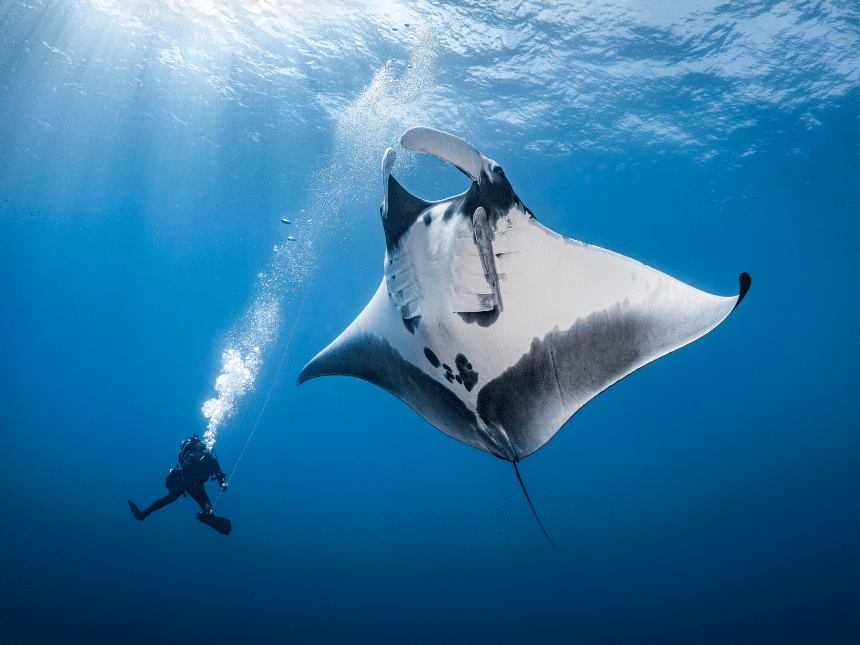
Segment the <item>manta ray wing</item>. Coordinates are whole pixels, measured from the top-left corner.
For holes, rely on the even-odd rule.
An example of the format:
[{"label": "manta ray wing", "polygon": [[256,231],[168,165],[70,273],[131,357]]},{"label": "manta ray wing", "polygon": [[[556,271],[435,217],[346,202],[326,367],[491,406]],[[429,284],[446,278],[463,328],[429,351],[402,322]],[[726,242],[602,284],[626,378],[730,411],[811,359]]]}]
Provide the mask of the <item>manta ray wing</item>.
[{"label": "manta ray wing", "polygon": [[400,398],[433,425],[450,436],[514,463],[543,446],[579,408],[600,392],[647,363],[689,343],[713,329],[735,308],[750,286],[749,275],[741,274],[741,294],[729,298],[707,294],[627,257],[560,236],[541,225],[519,201],[500,167],[457,137],[419,127],[404,134],[403,145],[420,141],[420,151],[463,165],[474,180],[467,193],[437,202],[426,202],[408,193],[390,175],[394,160],[394,150],[387,150],[383,164],[383,225],[387,234],[383,281],[364,311],[335,341],[305,366],[297,383],[325,375],[349,375],[369,381]]}]

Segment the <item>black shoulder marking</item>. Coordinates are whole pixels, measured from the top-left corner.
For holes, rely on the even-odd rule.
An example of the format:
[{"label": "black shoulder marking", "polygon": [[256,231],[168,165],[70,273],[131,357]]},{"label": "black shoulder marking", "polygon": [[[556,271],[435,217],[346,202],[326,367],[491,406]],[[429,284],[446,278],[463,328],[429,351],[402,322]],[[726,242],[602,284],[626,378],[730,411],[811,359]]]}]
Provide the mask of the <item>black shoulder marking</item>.
[{"label": "black shoulder marking", "polygon": [[387,216],[383,218],[383,226],[386,238],[386,244],[389,250],[394,249],[401,238],[417,219],[421,213],[429,207],[432,203],[414,196],[403,188],[391,174],[388,178],[388,209]]},{"label": "black shoulder marking", "polygon": [[522,207],[525,212],[529,215],[530,219],[535,219],[537,222],[537,219],[527,206],[525,206],[519,198],[515,196],[516,202]]},{"label": "black shoulder marking", "polygon": [[460,196],[458,208],[465,216],[471,219],[472,215],[477,208],[482,205],[480,193],[480,188],[477,182],[473,181],[468,191]]},{"label": "black shoulder marking", "polygon": [[734,310],[738,306],[745,296],[749,289],[751,285],[751,277],[748,273],[744,272],[739,276],[740,289],[740,293],[733,309]]},{"label": "black shoulder marking", "polygon": [[481,171],[481,175],[478,182],[480,187],[480,195],[482,203],[486,210],[490,222],[495,229],[497,220],[504,214],[508,212],[518,199],[517,198],[508,179],[502,175],[498,181],[491,181],[485,169]]}]

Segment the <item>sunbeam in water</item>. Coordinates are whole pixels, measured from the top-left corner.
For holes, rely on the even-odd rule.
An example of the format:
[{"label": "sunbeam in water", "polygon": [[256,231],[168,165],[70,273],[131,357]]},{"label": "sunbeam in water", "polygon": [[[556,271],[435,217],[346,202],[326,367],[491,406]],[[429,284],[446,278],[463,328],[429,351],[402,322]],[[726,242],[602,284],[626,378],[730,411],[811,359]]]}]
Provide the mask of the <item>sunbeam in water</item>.
[{"label": "sunbeam in water", "polygon": [[[218,396],[204,402],[202,413],[209,420],[203,439],[212,448],[222,426],[236,411],[244,395],[252,389],[267,351],[278,338],[287,313],[312,282],[320,249],[327,237],[340,227],[340,215],[348,201],[368,191],[367,185],[376,186],[372,179],[377,170],[377,160],[380,150],[397,145],[401,132],[425,120],[428,97],[433,88],[433,64],[437,37],[434,25],[429,22],[418,28],[406,71],[398,77],[393,60],[382,66],[360,96],[348,106],[339,119],[332,162],[314,174],[305,191],[306,209],[291,219],[298,232],[286,227],[265,271],[259,274],[253,289],[252,301],[230,332],[222,357],[222,367],[214,386]],[[401,164],[407,168],[414,157],[408,153],[402,155]]]}]

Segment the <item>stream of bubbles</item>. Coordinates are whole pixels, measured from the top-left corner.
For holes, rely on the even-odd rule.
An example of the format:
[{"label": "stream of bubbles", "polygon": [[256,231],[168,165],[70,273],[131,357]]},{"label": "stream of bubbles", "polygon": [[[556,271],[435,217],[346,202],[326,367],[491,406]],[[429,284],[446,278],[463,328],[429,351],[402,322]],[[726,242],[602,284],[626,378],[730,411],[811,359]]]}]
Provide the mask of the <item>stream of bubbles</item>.
[{"label": "stream of bubbles", "polygon": [[285,323],[284,316],[294,302],[310,286],[325,238],[341,227],[340,215],[357,194],[378,189],[380,160],[386,147],[400,149],[398,165],[402,170],[414,163],[414,155],[399,148],[399,136],[408,128],[426,122],[427,103],[434,86],[433,65],[437,41],[436,26],[428,22],[418,28],[406,71],[398,76],[395,61],[389,61],[376,73],[372,81],[341,115],[336,131],[334,153],[329,164],[312,175],[304,192],[305,210],[291,218],[293,228],[284,227],[280,243],[274,246],[273,256],[253,287],[251,302],[228,334],[222,357],[222,369],[213,386],[218,395],[205,402],[201,410],[209,422],[203,438],[210,449],[215,443],[219,430],[236,411],[244,395],[253,389],[256,376]]}]

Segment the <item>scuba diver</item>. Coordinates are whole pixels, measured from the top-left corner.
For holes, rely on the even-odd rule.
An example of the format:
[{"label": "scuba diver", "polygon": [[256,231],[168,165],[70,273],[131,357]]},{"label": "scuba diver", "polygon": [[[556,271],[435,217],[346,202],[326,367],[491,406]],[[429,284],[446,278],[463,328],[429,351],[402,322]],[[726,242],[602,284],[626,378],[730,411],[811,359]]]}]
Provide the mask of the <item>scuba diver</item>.
[{"label": "scuba diver", "polygon": [[227,518],[216,517],[204,487],[206,480],[217,480],[223,493],[227,488],[226,477],[211,450],[207,449],[206,444],[194,433],[191,438],[183,440],[176,467],[170,470],[165,483],[169,491],[167,495],[154,502],[142,512],[132,501],[127,501],[136,520],[142,521],[153,512],[175,501],[182,495],[189,494],[200,505],[202,512],[197,514],[197,519],[225,535],[231,531],[231,522]]}]

